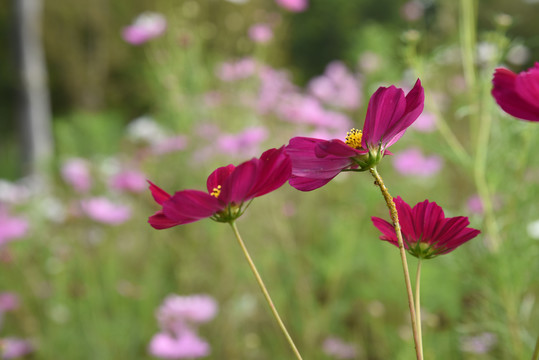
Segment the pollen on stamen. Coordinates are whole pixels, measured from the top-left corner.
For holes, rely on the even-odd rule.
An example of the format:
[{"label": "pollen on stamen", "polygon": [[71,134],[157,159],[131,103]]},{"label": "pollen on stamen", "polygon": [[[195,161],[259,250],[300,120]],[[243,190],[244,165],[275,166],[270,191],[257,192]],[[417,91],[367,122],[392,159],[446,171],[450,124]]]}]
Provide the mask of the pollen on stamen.
[{"label": "pollen on stamen", "polygon": [[347,135],[345,139],[345,143],[349,146],[356,149],[361,149],[362,131],[354,128],[352,128],[348,133],[347,131]]},{"label": "pollen on stamen", "polygon": [[210,196],[215,196],[213,197],[218,198],[220,194],[221,190],[221,185],[217,185],[219,186],[213,188],[212,193],[211,191]]}]

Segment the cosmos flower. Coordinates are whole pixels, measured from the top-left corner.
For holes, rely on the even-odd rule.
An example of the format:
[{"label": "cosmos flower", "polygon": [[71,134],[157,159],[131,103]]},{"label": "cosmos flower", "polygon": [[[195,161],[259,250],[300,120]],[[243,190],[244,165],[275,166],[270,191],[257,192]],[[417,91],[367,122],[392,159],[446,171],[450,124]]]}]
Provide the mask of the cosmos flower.
[{"label": "cosmos flower", "polygon": [[207,356],[210,352],[210,345],[193,332],[187,330],[179,334],[174,334],[166,332],[157,333],[151,340],[148,350],[151,355],[161,358],[168,359],[193,359]]},{"label": "cosmos flower", "polygon": [[188,296],[172,295],[168,295],[165,299],[156,314],[159,324],[164,331],[170,331],[178,333],[187,327],[193,324],[198,324],[207,322],[214,318],[217,312],[217,302],[211,297],[207,295],[192,295]]},{"label": "cosmos flower", "polygon": [[92,184],[92,180],[90,172],[89,163],[85,160],[81,158],[70,158],[63,163],[61,170],[61,175],[65,182],[72,186],[74,190],[81,193],[86,192],[91,188]]},{"label": "cosmos flower", "polygon": [[[478,235],[481,231],[468,227],[469,221],[467,217],[459,216],[458,217],[446,218],[444,214],[443,209],[434,202],[424,201],[415,205],[413,209],[399,197],[393,199],[396,206],[404,242],[404,246],[410,254],[417,257],[426,259],[451,252],[464,243],[472,239]],[[373,224],[382,232],[380,239],[392,243],[393,245],[398,246],[397,236],[393,225],[387,221],[377,217],[372,217]]]},{"label": "cosmos flower", "polygon": [[241,164],[237,167],[231,164],[217,169],[207,178],[207,192],[196,190],[184,190],[177,192],[172,196],[154,184],[150,182],[150,190],[155,200],[162,208],[147,220],[151,226],[157,229],[163,229],[200,220],[209,217],[218,222],[230,222],[242,215],[250,200],[275,190],[284,184],[288,179],[291,173],[291,163],[283,148],[277,149],[269,149],[258,158],[254,158]]},{"label": "cosmos flower", "polygon": [[84,213],[93,220],[106,224],[113,225],[118,225],[128,220],[131,216],[131,210],[128,206],[115,203],[105,197],[95,197],[87,199],[81,201],[81,207]]},{"label": "cosmos flower", "polygon": [[524,120],[535,121],[539,121],[539,61],[533,67],[518,74],[504,68],[497,68],[494,73],[492,94],[497,103],[504,111],[513,116]]},{"label": "cosmos flower", "polygon": [[391,154],[386,150],[397,141],[422,112],[424,103],[424,92],[419,78],[411,91],[405,96],[404,91],[394,86],[386,87],[380,87],[372,96],[369,103],[363,130],[352,129],[347,134],[345,141],[339,139],[327,140],[313,138],[299,137],[291,139],[286,149],[292,161],[292,174],[289,183],[298,190],[309,191],[321,187],[342,171],[348,169],[355,169],[366,170],[376,165],[385,154]]},{"label": "cosmos flower", "polygon": [[17,217],[10,215],[7,209],[1,206],[0,207],[0,246],[11,241],[24,237],[27,233],[29,228],[29,224],[28,220],[22,217],[17,216]]},{"label": "cosmos flower", "polygon": [[166,19],[161,14],[149,12],[145,12],[137,17],[132,25],[124,28],[122,34],[125,41],[133,45],[139,45],[160,36],[165,32],[167,25]]},{"label": "cosmos flower", "polygon": [[402,151],[395,155],[393,159],[393,166],[399,173],[405,176],[431,177],[435,175],[442,169],[443,159],[439,156],[435,155],[429,156],[425,156],[419,148],[414,147]]},{"label": "cosmos flower", "polygon": [[250,39],[257,43],[266,43],[270,41],[273,37],[273,32],[270,26],[266,24],[260,23],[259,24],[255,24],[250,27],[248,31],[248,36],[249,34]]}]

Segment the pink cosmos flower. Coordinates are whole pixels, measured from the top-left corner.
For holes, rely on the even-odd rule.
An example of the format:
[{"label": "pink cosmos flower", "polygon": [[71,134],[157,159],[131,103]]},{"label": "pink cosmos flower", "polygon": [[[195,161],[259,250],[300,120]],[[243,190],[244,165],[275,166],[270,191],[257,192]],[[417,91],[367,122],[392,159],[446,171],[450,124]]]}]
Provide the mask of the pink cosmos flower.
[{"label": "pink cosmos flower", "polygon": [[0,207],[0,246],[13,240],[18,239],[25,236],[28,231],[29,226],[28,221],[24,218],[11,216],[4,207]]},{"label": "pink cosmos flower", "polygon": [[[394,199],[402,232],[405,247],[411,255],[426,259],[451,252],[464,243],[472,239],[478,235],[481,231],[468,227],[469,221],[467,217],[459,216],[446,219],[443,209],[434,202],[425,201],[415,205],[413,209],[399,197]],[[372,217],[373,224],[383,233],[379,239],[387,241],[398,247],[398,242],[395,230],[392,224],[378,217]]]},{"label": "pink cosmos flower", "polygon": [[92,219],[105,224],[118,225],[128,220],[131,216],[131,210],[128,206],[117,204],[104,197],[95,197],[81,201],[81,207],[85,214]]},{"label": "pink cosmos flower", "polygon": [[140,192],[146,189],[146,176],[142,172],[135,170],[128,170],[117,173],[109,179],[109,186],[113,189],[127,191],[135,193]]},{"label": "pink cosmos flower", "polygon": [[163,229],[200,220],[209,217],[218,222],[230,222],[241,216],[247,203],[251,200],[275,190],[284,184],[289,178],[291,171],[291,163],[283,147],[279,149],[269,149],[258,158],[254,158],[241,164],[237,167],[231,164],[217,169],[207,178],[207,192],[196,190],[183,190],[171,195],[150,182],[150,190],[154,199],[162,208],[147,220],[151,226],[157,229]]},{"label": "pink cosmos flower", "polygon": [[64,162],[61,171],[61,175],[65,182],[72,186],[75,191],[83,193],[89,190],[92,185],[92,181],[88,162],[86,160],[79,158],[71,158]]},{"label": "pink cosmos flower", "polygon": [[9,292],[2,292],[4,293],[0,293],[0,315],[1,317],[1,313],[14,310],[18,308],[19,304],[19,300],[17,295],[15,293]]},{"label": "pink cosmos flower", "polygon": [[258,152],[258,145],[268,138],[268,131],[265,127],[259,126],[257,127],[249,127],[237,134],[223,134],[218,137],[216,141],[219,152],[224,152],[233,155],[251,155],[253,151]]},{"label": "pink cosmos flower", "polygon": [[406,130],[417,118],[423,110],[424,93],[419,78],[411,91],[405,96],[403,90],[395,87],[380,87],[371,98],[367,110],[363,131],[351,129],[344,142],[338,139],[328,141],[314,138],[298,137],[291,139],[286,149],[292,162],[292,175],[289,181],[290,185],[301,191],[311,191],[324,185],[343,170],[360,168],[365,170],[376,165],[384,155],[390,154],[386,149],[394,144],[404,134]]},{"label": "pink cosmos flower", "polygon": [[429,112],[423,112],[417,119],[410,127],[410,128],[423,133],[428,133],[432,132],[437,129],[436,128],[436,119],[435,115]]},{"label": "pink cosmos flower", "polygon": [[151,355],[165,359],[188,359],[204,357],[210,354],[210,348],[209,344],[200,338],[194,333],[186,330],[180,334],[173,334],[165,332],[156,333],[151,340],[148,350]]},{"label": "pink cosmos flower", "polygon": [[249,36],[254,42],[259,43],[266,43],[270,41],[273,37],[273,32],[270,26],[269,25],[260,23],[261,24],[256,24],[250,27],[248,32]]},{"label": "pink cosmos flower", "polygon": [[32,352],[34,347],[26,340],[21,339],[13,337],[7,337],[0,339],[0,345],[2,348],[1,356],[2,354],[2,359],[13,359],[22,357]]},{"label": "pink cosmos flower", "polygon": [[326,67],[324,75],[316,77],[309,82],[308,87],[311,93],[326,104],[345,109],[355,109],[359,106],[361,98],[361,93],[358,81],[354,75],[350,73],[344,64],[339,61],[333,61]]},{"label": "pink cosmos flower", "polygon": [[151,149],[152,153],[156,155],[161,155],[178,151],[180,151],[186,148],[188,141],[187,137],[183,135],[176,135],[174,136],[166,137],[158,141],[153,143]]},{"label": "pink cosmos flower", "polygon": [[217,302],[211,297],[207,295],[193,295],[189,296],[169,295],[165,299],[157,312],[157,318],[160,325],[163,330],[178,333],[182,332],[185,328],[192,324],[204,323],[209,321],[214,318],[217,312]]},{"label": "pink cosmos flower", "polygon": [[393,157],[393,167],[401,174],[407,176],[411,176],[430,177],[436,175],[441,170],[443,163],[442,157],[436,155],[428,156],[423,155],[420,149],[416,148],[410,148],[400,152]]},{"label": "pink cosmos flower", "polygon": [[217,70],[217,77],[221,80],[226,82],[230,82],[245,79],[251,76],[255,73],[257,67],[257,63],[253,58],[249,57],[244,58],[234,62],[230,62],[222,63]]},{"label": "pink cosmos flower", "polygon": [[122,34],[125,41],[133,45],[139,45],[160,36],[165,32],[167,25],[166,20],[163,15],[157,13],[147,12],[137,17],[132,25],[124,28]]},{"label": "pink cosmos flower", "polygon": [[539,62],[535,62],[535,66],[518,74],[504,68],[497,68],[494,73],[492,94],[497,103],[504,111],[513,116],[522,119],[532,121],[539,121]]},{"label": "pink cosmos flower", "polygon": [[301,12],[305,11],[308,7],[309,3],[308,4],[308,0],[276,0],[276,3],[283,8],[289,11],[294,12]]}]

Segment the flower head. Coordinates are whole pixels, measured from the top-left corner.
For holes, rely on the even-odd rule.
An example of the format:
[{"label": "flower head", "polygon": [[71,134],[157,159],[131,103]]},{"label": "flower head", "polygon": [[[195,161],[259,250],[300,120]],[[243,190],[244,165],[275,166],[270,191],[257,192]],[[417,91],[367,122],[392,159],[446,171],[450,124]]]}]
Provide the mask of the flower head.
[{"label": "flower head", "polygon": [[276,0],[276,3],[283,8],[289,11],[294,12],[302,12],[306,10],[308,8],[309,4],[308,0]]},{"label": "flower head", "polygon": [[286,149],[292,161],[292,175],[289,183],[298,190],[309,191],[323,186],[339,173],[344,170],[356,169],[363,171],[376,166],[383,156],[390,154],[387,149],[397,141],[405,132],[408,127],[416,120],[423,110],[424,94],[419,78],[411,91],[406,96],[403,90],[395,87],[380,87],[372,96],[369,103],[363,130],[351,129],[347,134],[345,141],[339,139],[325,140],[312,138],[298,137],[291,139]]},{"label": "flower head", "polygon": [[13,240],[21,238],[25,236],[28,231],[29,225],[27,219],[20,217],[11,216],[6,209],[0,206],[0,246]]},{"label": "flower head", "polygon": [[169,295],[165,299],[157,312],[157,318],[160,325],[163,330],[179,333],[192,324],[197,324],[207,322],[215,317],[218,308],[217,303],[213,298],[207,295],[193,295],[189,296]]},{"label": "flower head", "polygon": [[237,166],[231,165],[218,168],[207,178],[207,192],[196,190],[183,190],[171,195],[150,182],[150,190],[156,202],[163,208],[149,218],[150,225],[157,229],[163,229],[200,220],[209,217],[216,221],[223,222],[230,222],[242,215],[248,202],[253,199],[275,190],[284,184],[288,179],[291,173],[291,164],[288,155],[284,152],[284,148],[267,150],[258,158],[254,158]]},{"label": "flower head", "polygon": [[127,221],[131,216],[131,210],[128,206],[115,203],[105,197],[95,197],[87,199],[81,201],[81,207],[84,213],[93,220],[106,224],[113,225],[118,225]]},{"label": "flower head", "polygon": [[196,333],[187,330],[180,334],[173,334],[165,332],[156,333],[151,340],[148,350],[151,355],[161,358],[168,359],[190,359],[204,357],[210,354],[210,347],[208,343],[200,338]]},{"label": "flower head", "polygon": [[518,74],[504,68],[497,68],[494,73],[492,94],[497,103],[504,111],[513,116],[522,119],[532,121],[539,121],[539,61],[533,67]]},{"label": "flower head", "polygon": [[[459,246],[477,236],[481,231],[467,227],[470,224],[468,218],[462,216],[446,218],[444,214],[443,209],[434,202],[425,201],[417,204],[413,209],[399,197],[394,199],[397,210],[405,247],[410,254],[419,258],[432,258],[436,256],[448,253],[454,250]],[[382,232],[381,240],[384,240],[398,246],[397,236],[393,225],[385,220],[376,217],[372,217],[373,224]]]},{"label": "flower head", "polygon": [[166,20],[163,15],[157,13],[147,12],[137,17],[132,25],[124,28],[122,34],[125,41],[133,45],[140,45],[152,39],[160,36],[165,32],[167,24]]}]

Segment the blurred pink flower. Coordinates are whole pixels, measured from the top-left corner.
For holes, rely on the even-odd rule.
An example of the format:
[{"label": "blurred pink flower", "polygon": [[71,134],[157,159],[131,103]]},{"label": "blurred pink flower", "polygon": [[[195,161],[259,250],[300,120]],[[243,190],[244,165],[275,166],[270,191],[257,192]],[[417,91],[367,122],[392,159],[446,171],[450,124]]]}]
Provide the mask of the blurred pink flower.
[{"label": "blurred pink flower", "polygon": [[276,0],[276,3],[283,8],[289,11],[294,12],[301,12],[305,11],[308,7],[309,5],[308,0]]},{"label": "blurred pink flower", "polygon": [[347,343],[340,339],[336,337],[329,337],[324,340],[322,345],[324,353],[327,355],[332,356],[338,359],[354,359],[357,355],[357,348],[355,344]]},{"label": "blurred pink flower", "polygon": [[160,155],[173,152],[180,151],[186,148],[188,141],[186,136],[182,135],[178,135],[174,136],[168,137],[152,144],[152,154]]},{"label": "blurred pink flower", "polygon": [[86,160],[79,158],[72,158],[65,161],[62,166],[61,171],[61,175],[65,182],[72,186],[75,191],[83,193],[89,190],[92,185],[92,181],[88,162]]},{"label": "blurred pink flower", "polygon": [[265,114],[275,109],[275,108],[283,98],[287,98],[289,94],[294,93],[295,88],[289,79],[288,75],[285,71],[281,71],[268,67],[264,67],[259,73],[260,86],[258,95],[257,108],[260,113]]},{"label": "blurred pink flower", "polygon": [[254,42],[259,43],[266,43],[270,41],[273,37],[273,32],[270,26],[269,25],[260,23],[261,24],[256,24],[250,27],[248,32],[249,36]]},{"label": "blurred pink flower", "polygon": [[467,207],[469,212],[482,215],[484,210],[482,201],[479,195],[474,195],[469,198],[467,202]]},{"label": "blurred pink flower", "polygon": [[401,174],[407,176],[413,176],[428,177],[436,175],[441,170],[443,163],[442,157],[436,155],[428,156],[424,156],[419,148],[410,148],[400,152],[393,157],[393,167]]},{"label": "blurred pink flower", "polygon": [[26,355],[32,352],[33,348],[31,344],[26,340],[21,339],[13,337],[8,337],[0,339],[0,344],[2,348],[2,359],[13,359],[21,357]]},{"label": "blurred pink flower", "polygon": [[436,118],[434,114],[427,112],[423,112],[411,126],[410,128],[420,132],[427,133],[428,133],[432,132],[436,130]]},{"label": "blurred pink flower", "polygon": [[211,296],[205,295],[193,295],[189,296],[169,295],[164,300],[162,304],[157,311],[156,316],[161,328],[165,331],[170,331],[179,334],[192,324],[197,324],[207,322],[214,318],[217,312],[218,307],[217,303]]},{"label": "blurred pink flower", "polygon": [[168,359],[198,358],[207,356],[210,352],[210,348],[209,344],[190,331],[183,331],[180,335],[161,332],[154,335],[150,342],[148,350],[151,355],[161,358]]},{"label": "blurred pink flower", "polygon": [[140,45],[152,39],[160,36],[165,32],[167,24],[163,15],[156,13],[146,12],[141,14],[137,17],[132,25],[124,28],[122,34],[125,41],[133,45]]},{"label": "blurred pink flower", "polygon": [[131,217],[131,210],[128,206],[116,204],[104,197],[95,197],[81,201],[81,207],[85,214],[94,220],[105,224],[116,225],[123,223]]},{"label": "blurred pink flower", "polygon": [[221,80],[226,82],[230,82],[244,79],[254,75],[257,66],[255,60],[249,57],[246,57],[235,62],[230,62],[222,63],[217,70],[217,77]]},{"label": "blurred pink flower", "polygon": [[11,311],[17,309],[19,305],[19,301],[18,297],[15,293],[9,292],[2,292],[4,293],[0,293],[0,314],[7,311]]},{"label": "blurred pink flower", "polygon": [[259,147],[258,145],[268,137],[268,130],[264,127],[250,127],[237,134],[224,134],[219,136],[216,141],[219,151],[234,155],[250,156],[259,152]]},{"label": "blurred pink flower", "polygon": [[308,85],[310,93],[315,96],[323,102],[330,105],[345,109],[355,109],[359,107],[361,98],[361,93],[358,80],[353,74],[349,72],[346,66],[341,61],[334,61],[327,65],[324,74],[311,80]]},{"label": "blurred pink flower", "polygon": [[11,216],[8,212],[6,208],[0,207],[0,246],[8,242],[25,236],[28,230],[29,225],[27,220],[24,218]]},{"label": "blurred pink flower", "polygon": [[494,334],[489,332],[485,332],[476,336],[465,337],[461,339],[461,345],[460,347],[462,351],[477,354],[484,354],[490,351],[494,347],[497,342],[497,336]]},{"label": "blurred pink flower", "polygon": [[113,176],[109,179],[109,184],[110,188],[118,190],[123,190],[136,193],[138,192],[145,191],[147,186],[146,178],[145,174],[139,171],[135,170],[127,170],[118,173]]}]

